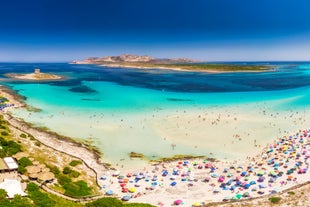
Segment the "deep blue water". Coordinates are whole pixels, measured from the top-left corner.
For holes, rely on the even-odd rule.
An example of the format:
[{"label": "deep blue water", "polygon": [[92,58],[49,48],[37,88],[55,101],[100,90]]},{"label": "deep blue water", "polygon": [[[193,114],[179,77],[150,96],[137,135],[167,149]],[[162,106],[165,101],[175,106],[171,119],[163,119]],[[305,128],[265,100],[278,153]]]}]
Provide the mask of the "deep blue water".
[{"label": "deep blue water", "polygon": [[[42,72],[46,72],[57,73],[69,77],[66,81],[55,81],[41,82],[41,84],[47,84],[51,85],[79,87],[82,81],[104,81],[113,82],[121,85],[152,89],[163,91],[186,92],[235,92],[258,91],[269,91],[276,90],[291,89],[310,85],[310,63],[304,62],[273,62],[269,63],[263,62],[252,62],[248,63],[229,63],[232,64],[263,64],[277,66],[277,72],[249,73],[236,73],[214,74],[160,70],[125,69],[119,68],[110,68],[91,65],[78,65],[62,63],[0,63],[0,74],[3,79],[3,74],[8,73],[24,73],[32,72],[34,68],[39,67]],[[22,82],[5,79],[4,82],[9,82],[12,84],[18,84]]]}]

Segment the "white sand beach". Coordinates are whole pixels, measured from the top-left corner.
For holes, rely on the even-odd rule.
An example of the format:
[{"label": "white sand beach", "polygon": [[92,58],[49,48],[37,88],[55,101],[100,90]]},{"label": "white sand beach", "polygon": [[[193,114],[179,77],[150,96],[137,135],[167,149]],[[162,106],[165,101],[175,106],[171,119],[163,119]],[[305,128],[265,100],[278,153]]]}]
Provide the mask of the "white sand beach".
[{"label": "white sand beach", "polygon": [[[241,199],[274,193],[291,187],[295,185],[309,181],[309,161],[310,133],[305,126],[309,124],[309,112],[289,111],[280,115],[258,106],[258,111],[249,111],[247,107],[242,109],[233,107],[225,110],[218,108],[210,110],[198,109],[194,111],[174,111],[173,113],[159,112],[145,120],[144,124],[153,129],[171,143],[177,142],[187,145],[192,145],[193,149],[199,149],[210,145],[217,150],[222,149],[230,154],[240,152],[235,159],[231,157],[225,157],[219,162],[212,162],[203,159],[189,160],[182,160],[152,165],[140,161],[138,165],[121,167],[122,163],[112,166],[117,170],[109,170],[87,149],[63,140],[59,140],[47,133],[38,131],[25,125],[13,117],[5,115],[10,124],[22,128],[32,134],[41,142],[57,150],[80,158],[97,173],[97,178],[103,194],[110,194],[119,198],[126,196],[130,197],[130,202],[139,202],[150,203],[156,206],[172,206],[179,202],[186,206],[217,201],[236,199]],[[2,90],[1,95],[7,97],[13,101],[14,97]],[[133,123],[124,121],[122,127],[128,127]],[[226,136],[227,140],[216,139],[221,136]],[[114,122],[119,121],[118,117],[114,117]]]}]

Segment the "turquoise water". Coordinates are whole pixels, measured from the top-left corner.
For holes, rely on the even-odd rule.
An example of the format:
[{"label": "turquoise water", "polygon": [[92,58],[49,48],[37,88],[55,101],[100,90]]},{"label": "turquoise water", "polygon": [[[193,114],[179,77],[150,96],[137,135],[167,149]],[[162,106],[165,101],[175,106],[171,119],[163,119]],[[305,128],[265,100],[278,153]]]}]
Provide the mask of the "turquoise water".
[{"label": "turquoise water", "polygon": [[[68,77],[64,80],[38,83],[17,81],[3,77],[2,82],[27,98],[26,103],[41,110],[40,112],[30,112],[23,109],[12,110],[14,115],[39,126],[44,126],[63,135],[90,141],[102,151],[107,162],[118,163],[124,159],[129,161],[127,154],[132,151],[142,153],[151,158],[181,154],[209,155],[212,153],[219,157],[241,158],[247,151],[236,153],[236,149],[243,148],[248,144],[246,139],[243,144],[229,150],[222,149],[220,144],[214,148],[205,143],[199,145],[203,140],[194,130],[199,130],[203,132],[204,126],[196,126],[195,120],[191,118],[201,114],[216,114],[220,112],[240,114],[241,119],[250,115],[263,117],[253,122],[253,130],[248,138],[249,142],[253,140],[252,134],[258,138],[263,144],[271,140],[279,134],[276,130],[287,127],[280,124],[278,128],[265,126],[269,119],[261,115],[263,110],[285,114],[293,110],[306,113],[310,105],[309,88],[310,78],[310,65],[307,63],[291,64],[278,63],[278,72],[256,73],[220,74],[205,74],[155,70],[147,71],[103,68],[95,66],[59,64],[1,64],[0,68],[7,72],[29,72],[35,67]],[[224,140],[233,133],[243,133],[242,124],[248,129],[252,126],[250,122],[242,120],[226,134],[212,135],[219,139]],[[189,136],[182,134],[186,127],[184,123],[179,130],[173,125],[177,116],[191,122],[186,132]],[[299,126],[291,126],[286,129],[297,130]],[[233,126],[233,122],[227,122],[227,127]],[[258,132],[264,127],[266,133]],[[205,130],[211,126],[211,120]],[[212,115],[207,121],[213,119]]]}]

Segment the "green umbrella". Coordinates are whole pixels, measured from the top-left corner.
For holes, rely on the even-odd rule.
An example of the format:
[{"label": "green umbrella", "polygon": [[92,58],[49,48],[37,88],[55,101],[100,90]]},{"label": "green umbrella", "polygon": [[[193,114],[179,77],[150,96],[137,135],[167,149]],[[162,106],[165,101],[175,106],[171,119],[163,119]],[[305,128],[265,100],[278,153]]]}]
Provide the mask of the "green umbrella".
[{"label": "green umbrella", "polygon": [[242,198],[242,194],[236,194],[236,196],[234,196],[238,199],[241,199]]}]

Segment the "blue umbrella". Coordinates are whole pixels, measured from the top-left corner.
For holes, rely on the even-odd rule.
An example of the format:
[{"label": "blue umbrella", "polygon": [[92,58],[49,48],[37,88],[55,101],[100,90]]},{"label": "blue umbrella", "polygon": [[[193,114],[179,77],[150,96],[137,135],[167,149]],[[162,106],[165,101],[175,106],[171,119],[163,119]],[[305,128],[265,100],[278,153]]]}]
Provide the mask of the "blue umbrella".
[{"label": "blue umbrella", "polygon": [[251,181],[250,184],[251,185],[253,185],[257,183],[255,181]]},{"label": "blue umbrella", "polygon": [[252,185],[248,184],[245,184],[244,187],[246,189],[247,189]]},{"label": "blue umbrella", "polygon": [[128,196],[123,196],[122,199],[124,201],[129,201],[131,198],[131,196],[127,195]]},{"label": "blue umbrella", "polygon": [[109,190],[105,193],[108,195],[113,195],[114,192],[111,190]]},{"label": "blue umbrella", "polygon": [[171,183],[171,186],[174,186],[178,183],[174,181],[174,182]]}]

